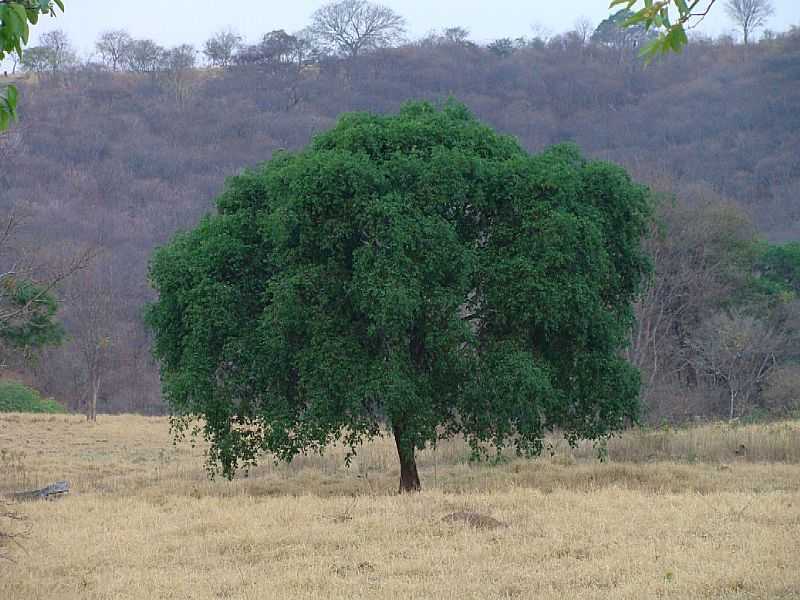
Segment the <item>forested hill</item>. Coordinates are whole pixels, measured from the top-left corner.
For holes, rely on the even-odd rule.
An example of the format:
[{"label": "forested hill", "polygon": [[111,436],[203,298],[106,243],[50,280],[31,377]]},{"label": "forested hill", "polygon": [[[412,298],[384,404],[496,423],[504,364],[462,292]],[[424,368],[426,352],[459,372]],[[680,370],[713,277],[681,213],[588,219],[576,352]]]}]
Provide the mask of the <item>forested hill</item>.
[{"label": "forested hill", "polygon": [[774,241],[800,240],[800,36],[789,35],[748,48],[726,43],[693,43],[682,55],[670,56],[646,67],[630,52],[559,38],[550,43],[498,52],[470,44],[434,42],[377,51],[349,60],[330,59],[300,65],[283,61],[224,69],[187,69],[151,74],[113,73],[90,67],[21,81],[22,118],[0,141],[0,211],[27,206],[30,240],[42,257],[64,255],[66,246],[97,245],[105,248],[97,269],[77,277],[63,289],[65,323],[73,335],[67,347],[50,351],[38,361],[34,377],[45,391],[77,404],[84,393],[81,333],[91,324],[112,323],[114,353],[111,357],[100,410],[159,410],[158,371],[149,356],[149,343],[140,319],[142,306],[151,297],[145,275],[151,250],[210,210],[226,176],[269,158],[274,150],[302,148],[315,133],[329,128],[340,113],[353,110],[394,111],[407,99],[443,99],[451,95],[468,105],[481,120],[517,137],[531,152],[568,139],[577,142],[589,155],[622,163],[637,177],[694,204],[702,199],[729,198],[744,206],[764,236]]}]

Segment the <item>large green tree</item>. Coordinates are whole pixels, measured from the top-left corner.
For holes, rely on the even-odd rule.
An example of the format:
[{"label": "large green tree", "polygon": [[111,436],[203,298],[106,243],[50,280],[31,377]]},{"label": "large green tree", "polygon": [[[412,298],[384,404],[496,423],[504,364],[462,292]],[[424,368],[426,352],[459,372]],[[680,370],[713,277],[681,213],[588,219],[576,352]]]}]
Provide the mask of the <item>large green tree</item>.
[{"label": "large green tree", "polygon": [[239,466],[253,464],[263,450],[285,459],[341,440],[354,455],[362,441],[380,435],[384,426],[393,432],[400,460],[402,492],[420,488],[414,452],[445,437],[462,434],[476,447],[513,445],[524,455],[541,452],[545,433],[559,430],[570,440],[604,438],[638,415],[639,374],[619,355],[632,322],[631,304],[648,264],[639,245],[649,214],[648,193],[616,165],[585,160],[574,145],[559,146],[531,157],[510,137],[500,135],[476,121],[462,105],[450,102],[440,109],[426,103],[409,103],[396,115],[348,114],[301,153],[279,153],[268,163],[230,179],[216,206],[219,211],[154,254],[150,278],[160,297],[147,311],[166,394],[180,432],[197,417],[210,444],[210,463],[230,477]]}]

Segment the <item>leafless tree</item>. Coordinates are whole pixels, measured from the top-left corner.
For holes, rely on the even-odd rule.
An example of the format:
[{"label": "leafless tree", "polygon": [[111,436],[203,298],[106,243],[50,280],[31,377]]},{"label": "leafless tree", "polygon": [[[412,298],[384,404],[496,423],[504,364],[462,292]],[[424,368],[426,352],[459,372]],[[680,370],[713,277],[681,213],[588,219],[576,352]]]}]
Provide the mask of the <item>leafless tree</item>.
[{"label": "leafless tree", "polygon": [[123,30],[113,30],[102,33],[95,45],[96,48],[103,62],[113,71],[117,71],[125,62],[133,40],[129,33]]},{"label": "leafless tree", "polygon": [[469,42],[469,38],[470,34],[468,29],[458,26],[444,28],[441,38],[447,43],[455,45],[467,45]]},{"label": "leafless tree", "polygon": [[548,27],[539,22],[534,22],[536,23],[531,24],[530,28],[534,39],[539,40],[545,43],[552,37],[553,31]]},{"label": "leafless tree", "polygon": [[307,27],[294,33],[293,36],[295,40],[294,57],[300,67],[309,62],[318,62],[324,53],[317,44],[314,34],[310,32]]},{"label": "leafless tree", "polygon": [[231,65],[235,53],[242,41],[242,37],[230,30],[224,30],[217,33],[205,42],[203,52],[210,64],[214,66],[225,68]]},{"label": "leafless tree", "polygon": [[578,39],[580,40],[582,45],[585,45],[589,40],[594,30],[594,26],[587,16],[580,16],[574,23],[573,27]]},{"label": "leafless tree", "polygon": [[731,420],[738,416],[746,408],[765,382],[768,374],[776,367],[787,342],[786,335],[779,329],[771,327],[765,322],[749,315],[734,313],[720,313],[703,323],[689,343],[692,360],[699,370],[716,383],[724,386],[728,395],[728,413]]},{"label": "leafless tree", "polygon": [[763,26],[766,22],[767,18],[773,14],[774,10],[770,0],[727,0],[725,7],[729,15],[737,24],[741,30],[743,35],[744,44],[748,46],[750,37],[753,31]]},{"label": "leafless tree", "polygon": [[645,246],[653,267],[652,278],[635,304],[636,320],[628,350],[628,359],[643,372],[644,384],[643,396],[646,401],[659,382],[682,378],[693,384],[696,377],[694,365],[684,351],[686,340],[698,325],[718,311],[731,292],[742,283],[736,279],[741,271],[736,268],[737,259],[754,238],[755,232],[752,225],[739,208],[732,205],[715,202],[692,207],[666,200],[659,204],[655,223]]},{"label": "leafless tree", "polygon": [[196,77],[195,68],[197,51],[191,44],[182,44],[161,54],[160,71],[161,79],[174,93],[177,104],[182,106],[188,97],[192,88],[191,83]]},{"label": "leafless tree", "polygon": [[389,8],[362,0],[340,0],[323,6],[313,14],[309,29],[317,38],[322,43],[349,57],[354,57],[366,50],[389,46],[400,41],[405,31],[405,19]]},{"label": "leafless tree", "polygon": [[12,67],[11,73],[12,75],[16,74],[16,71],[19,64],[20,58],[16,52],[12,52],[6,55],[9,62],[11,63]]},{"label": "leafless tree", "polygon": [[67,35],[63,30],[54,30],[43,34],[40,38],[40,46],[48,50],[50,58],[50,67],[52,71],[60,71],[67,67],[75,65],[77,61],[77,56]]},{"label": "leafless tree", "polygon": [[116,344],[116,333],[117,303],[113,272],[106,264],[84,272],[69,282],[66,302],[70,303],[71,315],[76,326],[69,328],[74,347],[82,359],[86,377],[85,407],[88,420],[96,421],[98,399]]}]

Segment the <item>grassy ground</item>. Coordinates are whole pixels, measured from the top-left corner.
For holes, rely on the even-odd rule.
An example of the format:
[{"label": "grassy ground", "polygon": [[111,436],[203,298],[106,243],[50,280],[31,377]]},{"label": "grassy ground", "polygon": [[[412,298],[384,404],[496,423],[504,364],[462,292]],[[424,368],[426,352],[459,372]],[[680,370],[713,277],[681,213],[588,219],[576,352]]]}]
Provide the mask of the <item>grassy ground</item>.
[{"label": "grassy ground", "polygon": [[[598,464],[589,445],[573,451],[559,445],[555,456],[532,461],[511,460],[498,465],[470,465],[464,443],[453,441],[419,457],[424,493],[397,497],[397,469],[392,440],[379,440],[365,448],[349,470],[344,468],[340,449],[321,457],[304,457],[287,466],[267,464],[234,481],[207,481],[201,448],[171,444],[166,419],[101,416],[95,426],[76,416],[0,414],[0,493],[37,487],[61,479],[70,479],[74,493],[63,501],[11,504],[28,522],[4,524],[8,531],[28,526],[29,536],[5,549],[14,562],[0,562],[0,598],[18,600],[53,598],[67,599],[374,598],[800,598],[800,423],[733,427],[725,425],[631,433],[609,444],[609,463]],[[442,518],[458,511],[474,511],[502,522],[498,527],[476,527]]]}]

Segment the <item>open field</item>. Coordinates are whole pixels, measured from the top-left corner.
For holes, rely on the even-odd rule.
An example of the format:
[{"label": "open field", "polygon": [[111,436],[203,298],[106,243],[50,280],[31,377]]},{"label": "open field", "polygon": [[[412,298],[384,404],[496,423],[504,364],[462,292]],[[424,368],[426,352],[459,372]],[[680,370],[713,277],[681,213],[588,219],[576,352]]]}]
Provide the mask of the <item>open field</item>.
[{"label": "open field", "polygon": [[[609,463],[597,463],[589,446],[572,451],[559,445],[555,456],[531,461],[509,460],[497,465],[472,465],[465,444],[454,440],[422,455],[419,462],[424,492],[409,496],[395,496],[398,473],[392,440],[379,440],[365,448],[348,471],[342,464],[342,451],[298,459],[290,466],[266,464],[231,482],[206,479],[201,448],[171,444],[166,419],[129,416],[101,416],[95,426],[77,416],[0,414],[0,493],[37,487],[61,479],[70,479],[74,493],[64,500],[10,505],[27,517],[28,537],[4,549],[14,561],[0,561],[0,599],[40,599],[403,598],[800,598],[800,423],[734,427],[725,425],[626,434],[608,445]],[[506,526],[477,528],[442,520],[447,514],[472,510],[501,521]],[[0,528],[12,529],[16,525],[0,521]]]}]

